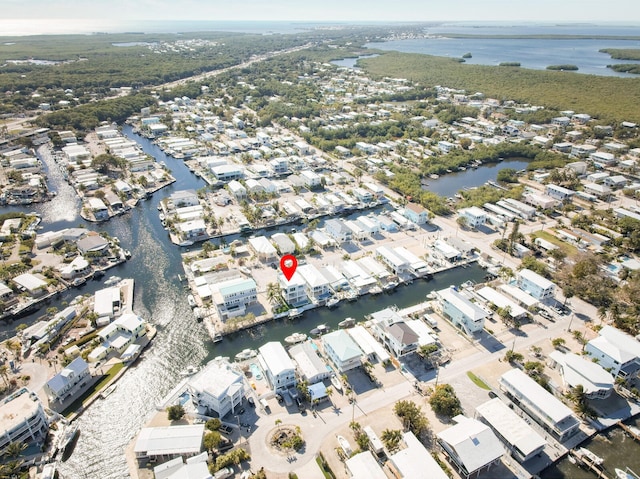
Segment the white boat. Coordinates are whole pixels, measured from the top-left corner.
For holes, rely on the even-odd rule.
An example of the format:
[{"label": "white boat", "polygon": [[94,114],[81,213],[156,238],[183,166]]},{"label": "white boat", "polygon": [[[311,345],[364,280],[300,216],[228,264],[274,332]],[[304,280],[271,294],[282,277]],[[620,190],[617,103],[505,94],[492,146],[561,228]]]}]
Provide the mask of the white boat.
[{"label": "white boat", "polygon": [[340,391],[338,392],[342,391],[342,384],[340,380],[336,375],[332,375],[330,378],[331,383],[335,390]]},{"label": "white boat", "polygon": [[289,311],[289,316],[290,318],[294,318],[298,317],[302,315],[303,311],[300,310],[296,308],[291,308]]},{"label": "white boat", "polygon": [[254,357],[257,356],[257,351],[253,349],[245,349],[240,352],[240,353],[236,354],[235,358],[237,361],[241,361],[249,359]]},{"label": "white boat", "polygon": [[189,294],[187,297],[187,299],[188,303],[191,308],[195,308],[197,305],[197,304],[193,295]]},{"label": "white boat", "polygon": [[164,221],[166,218],[164,214],[162,213],[159,214],[159,219],[162,221]]},{"label": "white boat", "polygon": [[194,244],[194,241],[190,240],[187,240],[180,242],[178,245],[182,247],[186,247],[190,246]]},{"label": "white boat", "polygon": [[51,464],[46,464],[43,468],[41,473],[37,476],[38,478],[39,479],[53,479],[56,477],[56,473],[57,467],[56,463],[49,463]]},{"label": "white boat", "polygon": [[369,292],[370,292],[371,295],[376,295],[382,293],[382,288],[379,286],[375,286],[371,288]]},{"label": "white boat", "polygon": [[71,444],[79,432],[79,424],[67,424],[64,429],[62,433],[59,437],[60,438],[58,444],[58,450],[64,453],[65,449]]},{"label": "white boat", "polygon": [[638,476],[631,472],[630,472],[617,468],[614,469],[616,476],[617,479],[636,479],[639,477]]},{"label": "white boat", "polygon": [[580,456],[584,459],[586,458],[588,461],[598,466],[602,465],[604,461],[604,459],[598,456],[589,450],[583,447],[580,447],[577,451]]},{"label": "white boat", "polygon": [[348,328],[354,326],[356,321],[355,318],[353,318],[349,317],[338,323],[338,326],[341,328]]},{"label": "white boat", "polygon": [[118,276],[112,276],[105,281],[104,284],[108,286],[111,286],[116,284],[122,280],[123,279]]},{"label": "white boat", "polygon": [[348,458],[349,457],[350,457],[352,453],[353,452],[349,443],[343,436],[337,436],[337,439],[340,446]]},{"label": "white boat", "polygon": [[100,395],[101,398],[104,399],[110,395],[114,392],[117,386],[117,384],[112,384],[112,385],[105,389]]},{"label": "white boat", "polygon": [[315,335],[320,335],[326,333],[329,329],[329,327],[323,324],[320,324],[315,328],[310,331],[310,334]]},{"label": "white boat", "polygon": [[284,340],[287,344],[296,344],[304,341],[307,339],[307,335],[302,333],[296,332],[298,333],[294,333],[291,335],[286,337]]},{"label": "white boat", "polygon": [[198,371],[198,368],[196,366],[190,365],[186,367],[186,369],[180,372],[180,375],[184,377],[190,376],[194,374]]},{"label": "white boat", "polygon": [[336,297],[333,297],[328,300],[326,304],[327,307],[330,308],[336,307],[338,305],[340,301],[340,299]]},{"label": "white boat", "polygon": [[398,283],[394,281],[391,281],[384,285],[384,290],[387,291],[391,290],[397,287],[398,285]]}]

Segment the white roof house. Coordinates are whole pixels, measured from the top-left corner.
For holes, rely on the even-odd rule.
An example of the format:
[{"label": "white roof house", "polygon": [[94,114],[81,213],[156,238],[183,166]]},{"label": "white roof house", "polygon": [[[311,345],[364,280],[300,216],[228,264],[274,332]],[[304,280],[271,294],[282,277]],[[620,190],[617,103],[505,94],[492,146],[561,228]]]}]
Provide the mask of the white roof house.
[{"label": "white roof house", "polygon": [[573,353],[563,353],[559,351],[553,351],[549,356],[561,373],[564,384],[568,389],[579,385],[583,386],[586,396],[590,399],[603,399],[609,397],[614,387],[614,376],[598,364],[584,358]]},{"label": "white roof house", "polygon": [[376,258],[386,265],[394,274],[398,274],[406,271],[409,267],[408,261],[396,252],[390,248],[386,246],[381,246],[376,249]]},{"label": "white roof house", "polygon": [[249,238],[249,244],[256,254],[258,255],[259,259],[267,261],[272,260],[276,258],[278,254],[276,249],[269,241],[265,236],[259,236],[254,238]]},{"label": "white roof house", "polygon": [[273,390],[277,392],[296,385],[295,367],[293,362],[280,342],[269,342],[259,348],[258,361],[265,372],[268,380]]},{"label": "white roof house", "polygon": [[459,292],[455,288],[451,287],[436,292],[443,315],[451,320],[454,325],[462,329],[468,334],[472,334],[483,329],[485,318],[491,316],[488,312],[481,308]]},{"label": "white roof house", "polygon": [[528,309],[538,307],[539,301],[535,298],[524,291],[512,285],[507,284],[499,285],[499,289],[515,300],[521,305]]},{"label": "white roof house", "polygon": [[45,384],[44,388],[51,401],[58,401],[63,402],[76,395],[89,383],[91,376],[89,370],[89,366],[82,357],[78,357],[70,363],[59,373],[54,376]]},{"label": "white roof house", "polygon": [[536,431],[511,409],[499,398],[494,398],[476,407],[477,415],[483,422],[487,423],[512,453],[520,462],[524,462],[542,451],[547,442]]},{"label": "white roof house", "polygon": [[403,479],[448,479],[448,477],[428,451],[416,437],[413,433],[409,431],[403,434],[403,438],[405,447],[389,457],[393,465]]},{"label": "white roof house", "polygon": [[329,296],[330,284],[329,282],[318,269],[314,264],[306,264],[298,267],[297,272],[303,279],[306,285],[306,291],[308,296],[318,299],[323,299]]},{"label": "white roof house", "polygon": [[183,425],[163,427],[142,428],[135,443],[134,450],[137,458],[151,458],[159,456],[194,456],[201,452],[204,429],[204,424],[196,425]]},{"label": "white roof house", "polygon": [[477,294],[484,299],[499,308],[508,309],[509,315],[513,318],[522,318],[527,315],[527,311],[516,303],[489,286],[486,286],[477,291]]},{"label": "white roof house", "polygon": [[225,359],[214,359],[195,375],[188,380],[187,384],[192,400],[197,403],[199,412],[207,416],[212,416],[216,415],[221,418],[230,412],[234,413],[241,404],[244,396],[244,378],[242,372],[237,370]]},{"label": "white roof house", "polygon": [[153,468],[154,479],[212,479],[213,477],[209,471],[207,463],[208,457],[208,452],[203,453],[189,458],[184,463],[182,457],[178,457],[157,466]]},{"label": "white roof house", "polygon": [[352,479],[386,479],[387,477],[374,457],[371,451],[365,450],[365,451],[355,455],[346,460],[345,463],[346,467],[350,473]]},{"label": "white roof house", "polygon": [[347,330],[347,331],[362,351],[364,356],[371,360],[375,358],[381,363],[383,363],[390,360],[390,355],[385,349],[371,334],[367,329],[360,325],[357,325]]},{"label": "white roof house", "polygon": [[297,365],[299,375],[310,384],[315,383],[329,377],[330,374],[325,362],[319,357],[316,351],[311,345],[312,344],[306,342],[294,346],[289,349],[289,354]]},{"label": "white roof house", "polygon": [[354,368],[361,364],[361,358],[363,354],[361,350],[349,335],[343,330],[338,330],[322,336],[322,342],[326,354],[339,371],[341,373]]},{"label": "white roof house", "polygon": [[599,364],[603,367],[610,370],[613,375],[625,377],[640,369],[640,342],[629,335],[611,326],[605,326],[600,331],[598,337],[588,342],[585,348],[585,352],[593,359],[597,359]]},{"label": "white roof house", "polygon": [[570,409],[526,374],[518,369],[513,369],[500,376],[500,388],[509,396],[518,402],[519,407],[523,409],[539,424],[559,441],[563,441],[575,434],[578,430],[580,422]]},{"label": "white roof house", "polygon": [[24,273],[13,278],[12,281],[29,292],[31,294],[37,294],[45,290],[47,286],[46,282],[33,274],[29,273]]},{"label": "white roof house", "polygon": [[452,262],[461,258],[461,252],[442,239],[437,239],[433,244],[434,251],[439,255],[448,261]]},{"label": "white roof house", "polygon": [[518,272],[517,283],[518,287],[540,301],[554,296],[555,290],[555,284],[537,273],[528,269],[523,269]]},{"label": "white roof house", "polygon": [[296,248],[293,242],[286,234],[282,233],[277,233],[272,235],[271,239],[275,245],[277,250],[279,250],[281,255],[292,254],[294,253]]},{"label": "white roof house", "polygon": [[495,434],[487,425],[477,420],[458,415],[454,419],[457,424],[437,434],[438,441],[457,469],[461,476],[466,477],[490,470],[492,466],[499,462],[505,451]]},{"label": "white roof house", "polygon": [[373,258],[369,256],[364,256],[355,261],[358,265],[372,276],[380,280],[390,277],[392,274],[380,263]]}]

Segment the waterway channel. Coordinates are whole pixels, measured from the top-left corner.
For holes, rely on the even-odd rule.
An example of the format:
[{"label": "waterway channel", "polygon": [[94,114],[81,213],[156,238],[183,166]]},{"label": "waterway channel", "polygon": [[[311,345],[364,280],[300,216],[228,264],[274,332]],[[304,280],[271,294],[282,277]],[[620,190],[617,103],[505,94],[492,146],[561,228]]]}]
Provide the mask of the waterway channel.
[{"label": "waterway channel", "polygon": [[[180,379],[180,372],[190,365],[198,365],[216,356],[233,356],[241,350],[250,347],[254,348],[267,341],[280,340],[297,330],[307,333],[318,324],[324,323],[336,327],[338,322],[347,317],[362,319],[365,315],[391,305],[402,308],[421,302],[430,291],[469,280],[481,281],[485,271],[474,265],[439,274],[429,282],[421,280],[397,288],[394,293],[362,298],[355,302],[341,304],[332,311],[323,308],[307,312],[295,320],[281,320],[229,336],[219,343],[212,343],[203,326],[196,322],[186,300],[186,293],[177,276],[183,273],[181,262],[182,249],[172,245],[158,218],[157,203],[176,190],[204,187],[205,183],[189,171],[182,161],[167,156],[150,141],[133,133],[126,125],[123,133],[139,142],[145,152],[166,163],[176,180],[172,185],[156,193],[127,214],[98,225],[86,223],[78,214],[79,203],[71,186],[67,184],[55,165],[47,173],[51,186],[58,194],[51,202],[22,209],[22,211],[37,211],[43,218],[43,232],[84,224],[91,229],[102,231],[119,238],[122,246],[132,252],[131,260],[110,270],[103,281],[111,276],[130,277],[135,280],[134,311],[157,326],[158,334],[139,362],[121,378],[114,393],[95,403],[79,418],[81,433],[72,457],[60,467],[64,477],[78,479],[101,477],[106,478],[128,477],[123,450],[154,411],[157,404]],[[103,282],[90,281],[80,290],[72,290],[47,305],[61,308],[77,294],[90,294],[103,287]],[[13,332],[18,322],[33,323],[43,310],[9,325],[2,325],[0,331],[5,337]]]},{"label": "waterway channel", "polygon": [[[306,312],[303,316],[294,320],[278,320],[251,330],[230,335],[219,343],[212,343],[202,324],[197,323],[187,303],[184,286],[177,278],[182,273],[181,254],[184,250],[172,245],[158,218],[157,203],[176,190],[204,187],[205,183],[189,171],[182,162],[166,155],[150,141],[133,133],[126,125],[123,133],[139,142],[144,150],[167,165],[176,179],[174,184],[154,194],[152,198],[141,203],[128,214],[99,225],[85,223],[79,216],[79,200],[55,166],[47,172],[52,188],[59,193],[51,202],[21,209],[40,212],[44,232],[83,224],[92,229],[106,232],[119,238],[123,247],[133,252],[131,260],[110,270],[104,280],[111,276],[130,277],[135,280],[134,311],[157,326],[158,334],[139,362],[121,378],[114,393],[103,400],[96,401],[79,419],[81,433],[73,454],[60,468],[65,478],[82,479],[129,477],[123,453],[126,447],[155,410],[156,406],[180,379],[180,373],[189,365],[199,365],[216,356],[233,356],[242,349],[254,348],[268,341],[280,340],[296,331],[307,333],[317,325],[324,323],[336,328],[338,322],[347,317],[362,319],[365,315],[391,305],[403,308],[423,301],[429,292],[468,280],[481,281],[485,271],[474,265],[438,274],[430,281],[419,280],[396,289],[392,294],[364,297],[355,302],[341,304],[332,311],[322,308]],[[80,290],[71,290],[47,306],[56,306],[60,309],[78,293],[89,294],[105,286],[102,282],[90,281]],[[570,465],[561,464],[545,478],[560,477],[579,479],[584,477]],[[477,183],[456,181],[459,187],[476,186],[494,178],[497,171],[490,172],[490,177],[477,179],[481,173],[495,165],[468,171],[470,177],[475,176]],[[19,322],[31,323],[44,312],[40,311],[9,325],[0,326],[0,334],[4,337],[12,333]],[[629,451],[637,446],[623,439],[620,451]],[[503,162],[499,166],[520,169],[519,165]],[[624,464],[637,470],[632,462]]]}]

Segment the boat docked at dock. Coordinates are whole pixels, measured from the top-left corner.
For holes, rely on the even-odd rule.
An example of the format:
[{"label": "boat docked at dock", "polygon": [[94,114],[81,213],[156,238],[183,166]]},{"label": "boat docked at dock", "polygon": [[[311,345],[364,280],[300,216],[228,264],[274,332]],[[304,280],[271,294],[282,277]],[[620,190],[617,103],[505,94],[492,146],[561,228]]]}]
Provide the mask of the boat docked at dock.
[{"label": "boat docked at dock", "polygon": [[245,349],[240,352],[240,353],[236,354],[235,359],[238,361],[242,361],[253,358],[253,357],[257,356],[257,351],[253,349]]},{"label": "boat docked at dock", "polygon": [[186,369],[180,372],[180,374],[182,377],[186,377],[194,375],[199,370],[198,367],[192,365],[188,365]]},{"label": "boat docked at dock", "polygon": [[195,308],[197,305],[197,304],[193,295],[189,294],[187,297],[187,299],[188,303],[191,308]]},{"label": "boat docked at dock", "polygon": [[117,384],[113,384],[107,388],[100,394],[100,398],[103,399],[107,398],[110,395],[114,392],[117,386]]},{"label": "boat docked at dock", "polygon": [[291,335],[286,337],[284,340],[287,344],[292,344],[290,345],[297,344],[303,342],[307,339],[307,335],[303,333],[296,332]]},{"label": "boat docked at dock", "polygon": [[616,479],[639,479],[639,476],[629,469],[623,470],[615,467],[614,471],[616,475]]},{"label": "boat docked at dock", "polygon": [[581,459],[586,460],[597,466],[603,465],[604,459],[598,456],[589,450],[583,447],[579,447],[576,451]]},{"label": "boat docked at dock", "polygon": [[355,325],[356,320],[353,318],[349,317],[338,323],[338,326],[341,328],[349,328]]},{"label": "boat docked at dock", "polygon": [[65,453],[67,449],[73,442],[76,438],[79,433],[79,424],[75,423],[76,424],[66,424],[63,430],[59,436],[59,440],[57,445],[57,449],[63,454]]},{"label": "boat docked at dock", "polygon": [[291,308],[288,313],[289,318],[296,318],[301,316],[303,312],[302,310],[295,308]]},{"label": "boat docked at dock", "polygon": [[312,335],[321,335],[325,333],[329,330],[328,326],[324,324],[320,324],[315,328],[310,331],[311,336]]},{"label": "boat docked at dock", "polygon": [[202,309],[197,307],[196,306],[193,310],[194,315],[197,321],[200,322],[202,321],[204,317],[204,313]]},{"label": "boat docked at dock", "polygon": [[331,309],[332,308],[336,307],[340,302],[340,299],[336,297],[332,297],[334,298],[330,298],[326,303],[326,306]]}]

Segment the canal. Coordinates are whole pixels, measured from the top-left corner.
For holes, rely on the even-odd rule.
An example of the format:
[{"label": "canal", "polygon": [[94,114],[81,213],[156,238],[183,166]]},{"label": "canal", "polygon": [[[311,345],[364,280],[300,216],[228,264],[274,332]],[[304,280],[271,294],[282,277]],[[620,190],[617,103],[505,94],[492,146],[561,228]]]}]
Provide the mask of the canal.
[{"label": "canal", "polygon": [[[79,215],[79,202],[74,191],[51,160],[45,162],[52,167],[47,172],[51,187],[59,193],[51,202],[22,209],[22,211],[36,211],[42,215],[43,232],[81,225],[118,237],[123,247],[132,252],[132,259],[110,270],[100,282],[90,281],[80,290],[72,290],[47,305],[61,308],[78,294],[91,294],[104,287],[103,282],[112,276],[129,277],[135,279],[134,311],[157,326],[158,334],[139,362],[119,380],[117,390],[105,399],[96,401],[79,419],[81,433],[73,454],[60,468],[64,477],[78,479],[101,477],[108,478],[128,477],[124,454],[125,448],[154,411],[156,406],[180,379],[180,373],[189,365],[198,365],[216,356],[233,356],[242,349],[255,348],[268,341],[281,340],[296,331],[307,333],[321,322],[336,328],[338,322],[347,317],[359,319],[377,310],[393,305],[403,308],[425,300],[430,291],[469,280],[481,281],[485,272],[475,265],[438,274],[430,281],[419,280],[397,288],[392,294],[364,297],[355,302],[345,302],[330,311],[325,308],[308,311],[295,320],[278,320],[251,330],[233,334],[216,344],[212,343],[202,324],[197,323],[187,302],[184,287],[177,277],[183,273],[181,258],[182,249],[172,245],[158,218],[157,206],[160,200],[177,190],[202,188],[206,183],[189,171],[182,161],[165,155],[159,148],[147,139],[134,134],[129,126],[124,126],[124,133],[138,142],[146,152],[167,165],[176,180],[172,185],[156,193],[127,214],[101,224],[88,224]],[[40,311],[0,329],[0,334],[13,334],[18,323],[33,323],[44,311]]]}]

